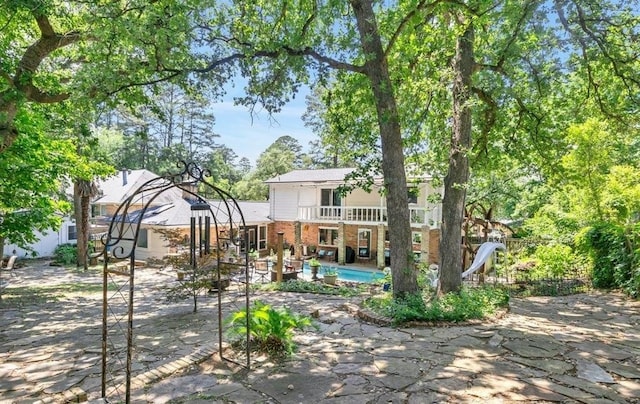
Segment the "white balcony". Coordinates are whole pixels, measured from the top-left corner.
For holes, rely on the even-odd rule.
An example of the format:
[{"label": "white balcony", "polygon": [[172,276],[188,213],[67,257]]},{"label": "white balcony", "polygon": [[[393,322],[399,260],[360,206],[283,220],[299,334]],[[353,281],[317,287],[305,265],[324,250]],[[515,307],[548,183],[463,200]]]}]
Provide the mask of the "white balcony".
[{"label": "white balcony", "polygon": [[[309,206],[307,207],[298,207],[298,220],[307,222],[328,223],[334,223],[343,222],[347,224],[378,224],[387,222],[387,207],[349,206]],[[441,209],[439,205],[431,208],[417,207],[409,207],[411,226],[418,227],[427,224],[433,227],[440,227],[441,219]]]}]

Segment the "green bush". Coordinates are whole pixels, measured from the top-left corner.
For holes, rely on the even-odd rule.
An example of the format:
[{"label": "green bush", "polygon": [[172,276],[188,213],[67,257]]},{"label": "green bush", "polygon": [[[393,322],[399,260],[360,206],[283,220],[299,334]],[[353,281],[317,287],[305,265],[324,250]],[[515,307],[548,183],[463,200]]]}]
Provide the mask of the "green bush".
[{"label": "green bush", "polygon": [[307,293],[328,294],[332,295],[349,296],[356,296],[362,293],[367,289],[365,284],[353,286],[338,286],[328,285],[321,282],[311,282],[303,280],[290,280],[285,282],[274,282],[262,285],[255,285],[262,290]]},{"label": "green bush", "polygon": [[423,296],[419,294],[408,296],[403,299],[393,299],[390,295],[376,296],[365,301],[365,305],[376,313],[393,319],[394,323],[401,324],[410,321],[436,321],[457,322],[472,319],[481,319],[494,313],[498,308],[507,306],[509,301],[509,295],[507,291],[501,288],[487,286],[480,288],[470,288],[464,287],[457,293],[449,293],[439,298],[435,298],[426,303]]},{"label": "green bush", "polygon": [[578,236],[577,241],[583,251],[587,253],[592,261],[592,273],[591,275],[593,286],[597,288],[606,288],[623,287],[632,277],[631,266],[633,255],[626,247],[626,239],[623,228],[614,224],[608,223],[600,223],[588,228],[587,228]]},{"label": "green bush", "polygon": [[53,257],[55,262],[65,265],[69,265],[77,263],[77,248],[75,244],[67,243],[59,245],[55,248]]},{"label": "green bush", "polygon": [[[269,305],[257,300],[250,309],[249,318],[249,330],[252,343],[258,351],[266,353],[274,357],[284,356],[292,353],[295,348],[293,341],[293,330],[303,328],[312,324],[311,318],[295,314],[285,308],[276,309]],[[240,343],[242,342],[247,330],[247,311],[239,310],[226,318],[224,323],[230,326],[228,333],[230,337]]]},{"label": "green bush", "polygon": [[632,247],[633,251],[631,254],[629,271],[630,275],[627,281],[623,283],[623,287],[626,293],[635,298],[640,298],[640,223],[636,223],[631,230],[631,234],[629,243]]},{"label": "green bush", "polygon": [[539,245],[534,252],[533,257],[537,263],[532,272],[532,276],[540,278],[554,278],[565,277],[567,274],[575,272],[578,263],[578,259],[574,254],[570,246],[562,244],[551,244],[549,245]]}]

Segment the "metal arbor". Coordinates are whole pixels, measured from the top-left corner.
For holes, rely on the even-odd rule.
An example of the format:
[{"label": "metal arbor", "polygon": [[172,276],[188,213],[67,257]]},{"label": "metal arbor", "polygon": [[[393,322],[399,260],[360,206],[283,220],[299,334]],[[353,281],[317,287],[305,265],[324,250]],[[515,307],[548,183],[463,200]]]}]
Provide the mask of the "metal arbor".
[{"label": "metal arbor", "polygon": [[[236,200],[227,192],[208,182],[209,172],[192,163],[182,162],[177,164],[181,171],[151,179],[142,184],[119,206],[109,222],[108,230],[102,237],[103,250],[94,256],[103,258],[102,384],[101,397],[129,403],[131,398],[133,353],[134,349],[134,300],[136,263],[136,249],[140,242],[141,226],[160,209],[181,208],[172,205],[171,200],[182,203],[187,202],[191,213],[189,231],[189,262],[195,273],[200,258],[207,256],[209,280],[220,285],[235,275],[249,279],[248,243],[243,214]],[[250,368],[249,323],[249,282],[244,282],[244,294],[223,293],[221,288],[217,293],[218,349],[221,358]],[[225,357],[223,314],[227,310],[246,310],[246,349],[234,359]],[[233,262],[228,258],[230,251],[238,259]]]}]

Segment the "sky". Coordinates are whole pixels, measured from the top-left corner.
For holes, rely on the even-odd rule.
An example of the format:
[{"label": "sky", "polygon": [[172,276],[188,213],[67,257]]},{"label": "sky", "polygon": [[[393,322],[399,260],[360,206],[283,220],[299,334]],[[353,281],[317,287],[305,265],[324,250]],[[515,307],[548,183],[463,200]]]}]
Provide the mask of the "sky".
[{"label": "sky", "polygon": [[247,107],[233,105],[233,96],[242,94],[241,86],[236,86],[234,90],[230,88],[222,103],[213,104],[213,111],[215,118],[215,123],[212,130],[221,137],[216,138],[216,143],[223,144],[231,149],[238,155],[238,159],[246,156],[254,167],[258,156],[279,137],[287,135],[296,138],[302,147],[304,152],[308,151],[309,142],[316,139],[310,128],[306,128],[301,118],[306,109],[305,98],[309,91],[307,87],[297,94],[295,98],[282,108],[281,112],[274,115],[271,119],[266,111],[257,109],[254,113],[253,119]]}]

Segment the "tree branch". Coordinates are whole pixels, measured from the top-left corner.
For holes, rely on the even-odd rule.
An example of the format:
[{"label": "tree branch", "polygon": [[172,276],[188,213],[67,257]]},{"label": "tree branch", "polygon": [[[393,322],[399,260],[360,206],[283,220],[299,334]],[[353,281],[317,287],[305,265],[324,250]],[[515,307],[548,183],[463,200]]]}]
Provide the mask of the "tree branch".
[{"label": "tree branch", "polygon": [[[437,0],[432,3],[428,3],[423,0],[418,3],[418,4],[411,12],[404,16],[397,28],[390,39],[384,52],[385,58],[388,58],[389,53],[395,44],[399,36],[402,32],[404,28],[415,15],[420,11],[429,7],[434,7],[445,0]],[[425,21],[429,16],[425,16]]]},{"label": "tree branch", "polygon": [[[587,98],[590,98],[591,90],[592,88],[595,99],[602,113],[609,117],[619,120],[623,120],[623,116],[616,116],[609,111],[599,91],[599,85],[595,78],[587,51],[589,47],[585,39],[574,30],[565,15],[564,11],[560,2],[556,0],[554,3],[560,22],[564,29],[578,42],[584,66],[586,70],[588,79],[587,94]],[[613,64],[615,75],[621,79],[626,84],[624,77],[618,74],[617,70],[615,70],[615,63],[605,55],[605,57]],[[581,10],[578,5],[574,3],[579,10]],[[587,31],[584,32],[588,35]]]},{"label": "tree branch", "polygon": [[486,104],[486,108],[484,111],[484,119],[482,123],[482,128],[481,132],[482,136],[482,148],[485,154],[488,155],[488,137],[489,133],[495,124],[497,114],[498,106],[494,99],[492,98],[490,94],[481,89],[476,87],[472,87],[472,92],[478,96],[478,98]]},{"label": "tree branch", "polygon": [[18,67],[12,81],[16,89],[22,91],[29,100],[41,103],[53,103],[62,101],[69,98],[69,94],[48,94],[37,88],[33,83],[33,76],[44,59],[48,57],[51,53],[58,49],[76,42],[80,40],[81,36],[79,32],[74,31],[63,34],[57,34],[53,29],[46,15],[34,15],[36,21],[41,33],[41,37],[37,41],[27,48],[21,59]]}]

